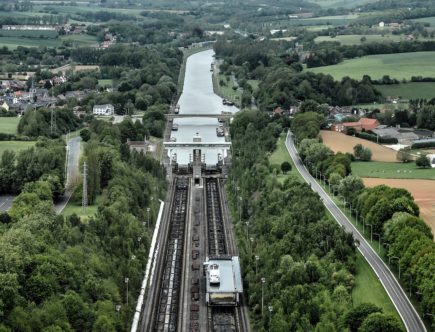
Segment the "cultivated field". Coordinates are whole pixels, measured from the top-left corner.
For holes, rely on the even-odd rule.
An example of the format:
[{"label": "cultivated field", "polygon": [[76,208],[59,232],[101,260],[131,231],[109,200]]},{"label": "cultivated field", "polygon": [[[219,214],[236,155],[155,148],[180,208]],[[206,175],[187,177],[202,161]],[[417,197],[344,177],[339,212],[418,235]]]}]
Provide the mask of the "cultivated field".
[{"label": "cultivated field", "polygon": [[385,97],[399,97],[407,99],[414,99],[421,98],[430,99],[435,97],[435,82],[412,82],[403,84],[381,85],[375,85],[375,88],[381,92]]},{"label": "cultivated field", "polygon": [[329,42],[338,42],[342,45],[358,45],[362,43],[360,38],[365,37],[367,40],[363,43],[378,42],[382,43],[385,42],[395,42],[399,41],[404,40],[403,36],[397,35],[384,35],[386,36],[378,35],[339,35],[335,37],[326,36],[322,36],[316,37],[314,41],[317,43],[328,41]]},{"label": "cultivated field", "polygon": [[[0,117],[0,133],[12,134],[16,134],[17,132],[17,128],[20,118],[16,117]],[[0,142],[1,145],[3,143],[1,142]]]},{"label": "cultivated field", "polygon": [[363,178],[364,183],[367,187],[371,187],[382,184],[392,187],[403,188],[408,190],[413,196],[420,209],[420,216],[423,218],[427,225],[431,227],[433,233],[435,233],[435,180],[422,180],[400,179],[385,179]]},{"label": "cultivated field", "polygon": [[51,69],[49,70],[53,73],[63,72],[66,71],[73,70],[73,72],[86,71],[99,70],[99,66],[97,65],[72,65],[68,64],[57,68]]},{"label": "cultivated field", "polygon": [[346,60],[336,65],[306,69],[313,72],[329,74],[338,80],[346,76],[356,79],[362,79],[363,75],[367,74],[374,79],[379,79],[388,74],[391,78],[402,79],[409,79],[413,76],[435,77],[435,66],[433,65],[435,61],[435,52],[409,52],[411,53],[387,54],[366,56],[356,59]]},{"label": "cultivated field", "polygon": [[353,147],[358,144],[361,144],[365,147],[370,149],[373,154],[371,159],[375,161],[396,162],[396,151],[377,144],[370,141],[332,131],[328,131],[322,130],[321,134],[323,141],[323,143],[335,152],[340,152],[347,153],[345,152],[353,153]]}]

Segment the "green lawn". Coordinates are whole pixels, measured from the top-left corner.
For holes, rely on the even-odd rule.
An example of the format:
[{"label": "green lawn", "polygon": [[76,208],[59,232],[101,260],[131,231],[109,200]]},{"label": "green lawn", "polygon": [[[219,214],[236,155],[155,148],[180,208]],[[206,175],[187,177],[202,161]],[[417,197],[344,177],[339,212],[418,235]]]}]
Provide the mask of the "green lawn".
[{"label": "green lawn", "polygon": [[304,180],[298,171],[297,171],[292,159],[291,159],[289,154],[286,148],[285,143],[286,133],[282,133],[277,142],[276,148],[274,152],[269,156],[269,161],[270,165],[275,165],[279,167],[279,170],[281,165],[284,161],[289,161],[292,166],[292,170],[286,174],[282,174],[281,171],[277,175],[277,179],[281,184],[287,178],[291,175],[296,176],[302,181]]},{"label": "green lawn", "polygon": [[77,205],[71,202],[68,203],[65,208],[62,212],[61,214],[64,216],[68,216],[74,214],[72,213],[76,213],[79,217],[83,217],[85,219],[89,218],[89,217],[94,215],[98,210],[98,207],[102,202],[104,198],[104,195],[101,195],[97,196],[96,201],[93,205],[87,207],[85,212],[83,209],[81,205]]},{"label": "green lawn", "polygon": [[0,117],[0,133],[12,134],[16,134],[17,132],[17,128],[20,118],[16,117]]},{"label": "green lawn", "polygon": [[336,65],[306,69],[316,73],[324,73],[332,75],[335,79],[340,80],[343,76],[348,76],[355,79],[361,79],[365,74],[369,75],[374,79],[380,79],[383,75],[388,75],[393,78],[400,79],[409,79],[413,76],[435,77],[435,67],[433,64],[435,61],[435,52],[410,52],[412,53],[389,54],[365,56],[357,59],[346,60]]},{"label": "green lawn", "polygon": [[248,84],[250,84],[253,89],[254,93],[257,89],[258,90],[259,85],[260,81],[258,80],[248,80],[248,82],[247,80]]},{"label": "green lawn", "polygon": [[414,99],[421,98],[430,99],[435,97],[435,82],[411,82],[402,84],[382,85],[375,85],[375,88],[381,92],[386,98],[388,96],[393,97],[399,97],[407,99]]},{"label": "green lawn", "polygon": [[33,141],[0,141],[0,156],[2,155],[5,150],[11,150],[15,152],[26,149],[32,146],[37,142]]},{"label": "green lawn", "polygon": [[[407,163],[391,162],[377,162],[374,161],[370,162],[352,162],[352,174],[362,177],[383,178],[410,179],[431,179],[435,180],[435,169],[421,169],[417,168],[414,162]],[[435,189],[435,183],[434,186]]]},{"label": "green lawn", "polygon": [[40,38],[41,36],[44,38],[55,38],[58,36],[58,32],[55,30],[40,31],[36,30],[0,30],[0,36],[5,37],[13,37],[36,38]]},{"label": "green lawn", "polygon": [[362,303],[371,303],[376,305],[383,309],[383,312],[394,315],[401,321],[400,317],[384,288],[373,270],[361,254],[358,252],[356,256],[356,264],[355,284],[352,293],[353,305],[356,306]]},{"label": "green lawn", "polygon": [[87,46],[98,43],[97,42],[97,40],[95,36],[93,36],[85,34],[79,34],[75,35],[69,35],[61,36],[60,38],[60,42],[66,41],[68,42],[69,41],[73,43],[75,47]]},{"label": "green lawn", "polygon": [[43,46],[52,47],[56,47],[61,45],[61,40],[59,39],[33,39],[17,37],[0,37],[0,47],[4,47],[5,46],[9,48],[10,49],[15,49],[19,46],[28,47],[38,47]]},{"label": "green lawn", "polygon": [[367,3],[374,2],[378,1],[376,0],[314,0],[310,2],[312,2],[317,4],[323,8],[327,9],[328,8],[341,8],[339,7],[348,8],[352,8],[357,6],[361,6]]},{"label": "green lawn", "polygon": [[395,42],[399,41],[404,40],[403,36],[397,35],[387,35],[383,36],[381,35],[340,35],[333,38],[329,36],[322,36],[316,37],[314,41],[318,43],[326,41],[335,42],[340,42],[341,45],[358,45],[362,43],[360,38],[365,37],[367,40],[363,43],[378,42],[382,43],[385,42]]},{"label": "green lawn", "polygon": [[407,109],[409,103],[403,103],[401,102],[396,104],[390,103],[383,103],[363,104],[358,104],[354,106],[358,108],[369,109],[385,109],[389,110],[402,109]]},{"label": "green lawn", "polygon": [[413,19],[412,21],[416,22],[429,23],[433,28],[435,25],[435,16],[431,16],[433,17],[427,17],[423,18]]},{"label": "green lawn", "polygon": [[110,86],[112,86],[113,82],[113,80],[111,79],[99,79],[98,81],[98,85],[103,86],[103,87],[107,85]]}]

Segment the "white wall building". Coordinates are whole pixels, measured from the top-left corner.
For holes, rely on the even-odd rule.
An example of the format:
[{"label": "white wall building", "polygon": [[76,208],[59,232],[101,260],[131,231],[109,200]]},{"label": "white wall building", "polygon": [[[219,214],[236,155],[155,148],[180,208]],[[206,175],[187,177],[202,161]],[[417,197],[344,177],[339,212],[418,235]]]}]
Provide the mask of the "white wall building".
[{"label": "white wall building", "polygon": [[114,106],[110,104],[105,104],[103,105],[94,105],[93,108],[93,114],[95,115],[110,116],[114,114]]}]

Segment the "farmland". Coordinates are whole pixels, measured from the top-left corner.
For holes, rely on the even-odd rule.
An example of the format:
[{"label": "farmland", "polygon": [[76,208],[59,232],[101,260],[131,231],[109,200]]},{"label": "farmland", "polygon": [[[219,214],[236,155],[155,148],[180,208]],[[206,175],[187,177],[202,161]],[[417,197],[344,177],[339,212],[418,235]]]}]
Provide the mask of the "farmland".
[{"label": "farmland", "polygon": [[28,47],[56,47],[61,46],[63,42],[73,42],[75,46],[85,46],[90,45],[96,43],[96,38],[92,36],[86,35],[69,35],[56,38],[38,38],[14,37],[0,37],[0,47],[6,46],[10,49],[15,49],[19,46]]},{"label": "farmland", "polygon": [[338,80],[346,76],[356,79],[362,79],[363,75],[368,75],[373,79],[379,79],[386,75],[398,79],[409,79],[413,76],[435,77],[435,66],[433,66],[435,59],[435,52],[413,52],[409,53],[388,54],[365,56],[357,59],[345,60],[341,63],[334,65],[307,69],[316,73],[322,73],[329,74]]},{"label": "farmland", "polygon": [[414,99],[421,98],[430,99],[435,97],[435,82],[410,82],[405,84],[379,85],[375,85],[376,89],[380,91],[386,98],[388,96],[393,97],[400,97],[406,99]]},{"label": "farmland", "polygon": [[364,184],[368,187],[372,187],[377,185],[384,184],[391,187],[395,187],[407,189],[413,196],[420,209],[420,215],[427,224],[432,230],[432,232],[435,232],[435,181],[431,180],[400,179],[385,179],[363,178]]},{"label": "farmland", "polygon": [[17,132],[17,128],[20,118],[16,117],[0,117],[0,133],[12,134],[16,134]]},{"label": "farmland", "polygon": [[[416,166],[414,162],[407,163],[393,162],[377,162],[373,161],[371,162],[352,162],[352,173],[360,177],[375,178],[402,179],[428,179],[435,180],[435,169],[421,169]],[[435,181],[434,184],[435,187]]]},{"label": "farmland", "polygon": [[353,153],[353,147],[358,144],[361,144],[365,147],[370,149],[373,154],[372,159],[376,161],[392,162],[396,162],[396,151],[377,144],[370,141],[361,139],[356,137],[346,135],[341,133],[330,131],[321,131],[321,135],[323,140],[323,143],[335,152],[340,152],[347,153],[345,152]]},{"label": "farmland", "polygon": [[363,43],[377,42],[381,43],[388,42],[396,42],[404,40],[403,36],[397,35],[383,35],[385,36],[379,35],[339,35],[334,37],[326,36],[322,36],[316,37],[314,41],[317,43],[328,41],[326,42],[338,42],[342,45],[358,45],[362,43],[361,38],[365,37],[367,40]]}]

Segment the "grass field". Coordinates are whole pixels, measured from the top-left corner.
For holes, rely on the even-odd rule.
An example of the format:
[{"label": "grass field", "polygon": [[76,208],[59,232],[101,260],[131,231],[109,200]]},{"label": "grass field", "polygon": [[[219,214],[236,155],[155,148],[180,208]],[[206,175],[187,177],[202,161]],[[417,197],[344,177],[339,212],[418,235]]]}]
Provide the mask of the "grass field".
[{"label": "grass field", "polygon": [[378,1],[376,0],[314,0],[310,2],[312,2],[317,4],[322,7],[326,9],[329,8],[337,8],[341,7],[346,8],[352,8],[356,6],[361,6],[367,3],[374,2]]},{"label": "grass field", "polygon": [[28,148],[34,145],[37,142],[33,141],[28,142],[26,141],[1,141],[0,144],[0,156],[2,155],[5,150],[11,150],[15,152],[19,152],[20,151]]},{"label": "grass field", "polygon": [[358,104],[354,106],[356,107],[366,109],[380,109],[393,110],[401,108],[402,109],[407,109],[409,105],[410,104],[406,102],[406,103],[401,102],[396,104],[390,103],[383,103],[363,104]]},{"label": "grass field", "polygon": [[[426,179],[435,180],[435,169],[418,169],[414,162],[407,163],[393,162],[379,162],[374,161],[370,162],[352,162],[352,173],[357,176],[369,178],[400,179]],[[434,183],[434,192],[435,190],[435,181]]]},{"label": "grass field", "polygon": [[339,35],[333,38],[329,36],[322,36],[316,37],[314,41],[317,43],[328,41],[331,42],[340,42],[341,45],[358,45],[362,43],[361,40],[362,37],[366,37],[366,41],[363,43],[378,42],[382,43],[385,42],[395,42],[399,41],[404,40],[403,36],[397,35],[384,35],[386,36],[378,35]]},{"label": "grass field", "polygon": [[269,161],[270,165],[275,165],[279,167],[279,170],[281,165],[284,161],[289,161],[292,166],[292,170],[286,174],[281,173],[277,174],[277,180],[281,183],[283,183],[285,179],[291,176],[297,176],[303,182],[303,178],[297,170],[286,148],[285,143],[286,134],[282,133],[277,142],[276,148],[274,152],[269,156]]},{"label": "grass field", "polygon": [[55,38],[58,36],[58,32],[54,30],[43,31],[33,30],[0,30],[0,36],[5,37],[15,37],[36,38],[48,38]]},{"label": "grass field", "polygon": [[392,97],[399,97],[407,99],[414,99],[421,98],[430,99],[435,97],[435,82],[410,82],[405,84],[381,85],[375,85],[375,88],[381,92],[385,97],[389,96]]},{"label": "grass field", "polygon": [[391,162],[395,162],[397,153],[396,151],[370,141],[351,136],[346,135],[342,133],[332,131],[322,130],[321,132],[321,136],[325,145],[335,152],[340,152],[347,153],[345,152],[353,153],[353,147],[358,144],[362,144],[364,147],[369,148],[372,152],[372,159],[376,161]]},{"label": "grass field", "polygon": [[433,28],[435,25],[435,16],[431,16],[433,17],[428,17],[416,19],[411,20],[415,22],[429,23]]},{"label": "grass field", "polygon": [[11,37],[0,37],[0,47],[6,46],[10,49],[15,49],[19,46],[28,47],[41,47],[39,46],[56,47],[61,46],[63,42],[72,42],[76,46],[85,46],[93,44],[97,42],[95,37],[87,35],[81,34],[79,35],[74,35],[62,36],[58,38],[39,38]]},{"label": "grass field", "polygon": [[[17,132],[17,128],[20,118],[16,117],[0,117],[0,133],[12,134],[16,134]],[[1,145],[1,141],[0,143]]]},{"label": "grass field", "polygon": [[376,305],[383,309],[383,312],[397,316],[400,321],[400,317],[382,285],[371,267],[359,252],[356,255],[355,267],[356,265],[355,284],[352,293],[353,305],[356,306],[362,303],[371,303]]},{"label": "grass field", "polygon": [[366,74],[370,76],[374,79],[380,79],[383,75],[388,75],[393,78],[400,79],[409,79],[413,76],[435,77],[435,67],[433,64],[435,61],[435,52],[410,52],[412,53],[389,54],[366,56],[357,59],[345,60],[341,63],[336,65],[313,68],[307,70],[317,73],[323,73],[332,75],[335,79],[339,80],[343,77],[348,76],[355,79],[361,79]]},{"label": "grass field", "polygon": [[110,86],[112,86],[113,82],[113,80],[111,79],[99,79],[98,81],[98,85],[103,86],[103,87],[107,85]]},{"label": "grass field", "polygon": [[[233,91],[233,86],[235,86],[232,80],[230,79],[228,79],[228,81],[226,76],[222,74],[218,74],[214,72],[213,75],[214,86],[217,94],[223,98],[225,98],[232,101],[238,106],[240,106],[242,91],[238,89],[234,90]],[[224,84],[226,85],[219,85],[221,80],[226,83]]]},{"label": "grass field", "polygon": [[64,216],[68,216],[73,214],[76,213],[79,217],[83,217],[85,219],[89,218],[89,217],[94,215],[98,210],[98,207],[103,200],[103,195],[99,195],[98,197],[97,195],[96,202],[91,206],[87,207],[85,213],[81,205],[77,205],[71,202],[68,203],[64,209],[61,214]]}]

